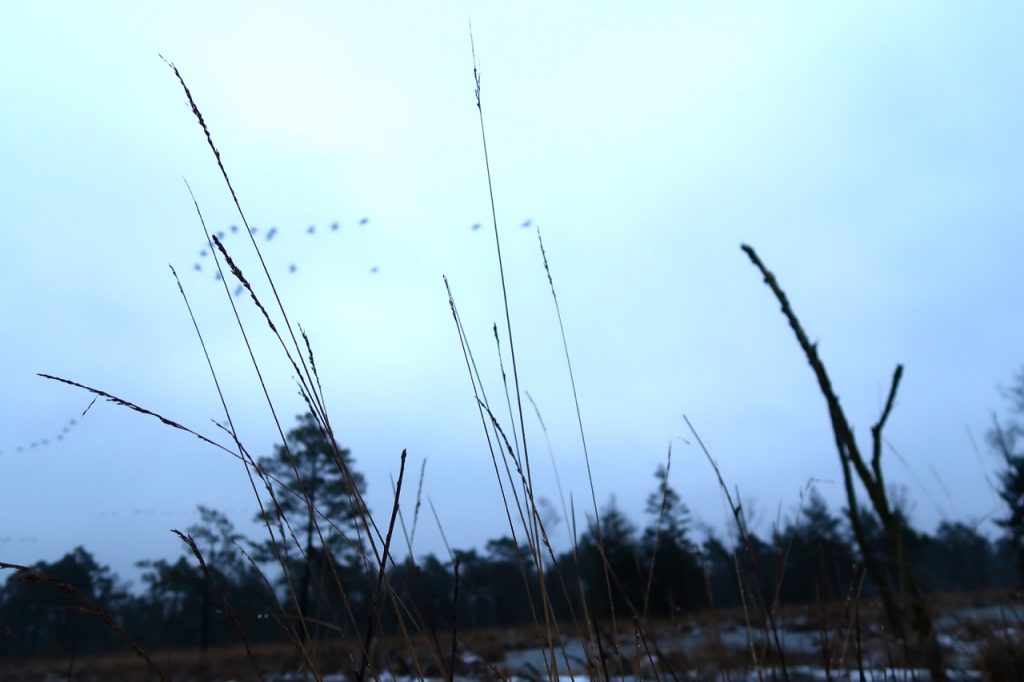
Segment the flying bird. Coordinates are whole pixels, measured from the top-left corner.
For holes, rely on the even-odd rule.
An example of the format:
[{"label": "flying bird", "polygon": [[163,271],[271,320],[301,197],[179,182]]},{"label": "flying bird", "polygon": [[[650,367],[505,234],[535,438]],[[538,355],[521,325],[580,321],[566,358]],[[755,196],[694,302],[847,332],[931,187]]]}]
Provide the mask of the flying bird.
[{"label": "flying bird", "polygon": [[529,228],[530,227],[532,223],[532,219],[526,219],[521,225],[521,227],[525,228]]},{"label": "flying bird", "polygon": [[[279,234],[296,233],[287,228],[281,229],[276,226],[263,229],[262,235],[265,242],[272,242]],[[236,225],[229,225],[225,230],[219,230],[211,234],[220,239],[242,231],[246,226]],[[199,255],[202,259],[215,253],[209,241],[199,251]],[[327,230],[329,225],[330,232],[340,232],[341,225],[340,221],[334,221],[323,226],[322,230]],[[304,230],[307,235],[314,236],[317,232],[317,226],[309,223]],[[193,268],[196,272],[206,272],[201,260],[194,261]],[[287,273],[295,274],[298,270],[298,262],[292,262],[288,267]],[[370,221],[369,216],[363,216],[356,221],[358,225],[368,225]],[[214,281],[223,281],[227,277],[218,272],[213,272]],[[234,296],[241,296],[244,292],[244,286],[233,288]],[[255,235],[259,234],[259,227],[248,227],[250,234]],[[379,266],[371,266],[370,273],[379,273]],[[472,230],[478,230],[481,226],[479,222],[472,226]],[[291,254],[291,257],[297,257],[302,254]],[[215,270],[211,266],[211,271]],[[281,241],[286,239],[282,237]]]},{"label": "flying bird", "polygon": [[474,223],[471,229],[475,231],[480,229],[481,225],[480,223]]}]

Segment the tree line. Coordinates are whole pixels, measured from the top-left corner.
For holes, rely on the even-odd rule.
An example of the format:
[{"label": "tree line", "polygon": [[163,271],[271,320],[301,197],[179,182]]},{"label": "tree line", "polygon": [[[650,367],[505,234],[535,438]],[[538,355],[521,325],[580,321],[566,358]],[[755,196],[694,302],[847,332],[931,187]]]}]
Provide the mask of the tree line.
[{"label": "tree line", "polygon": [[[135,591],[81,546],[60,558],[11,573],[0,587],[0,658],[79,655],[119,649],[124,638],[95,615],[105,612],[142,647],[209,647],[245,641],[249,643],[357,635],[375,615],[384,631],[395,631],[401,619],[411,619],[428,632],[445,631],[456,620],[461,628],[522,626],[544,621],[545,603],[551,618],[579,623],[585,611],[591,618],[675,619],[702,609],[739,607],[744,597],[759,599],[770,606],[869,597],[878,589],[863,572],[847,511],[834,512],[814,487],[809,487],[797,512],[762,536],[746,527],[742,539],[698,531],[683,500],[670,484],[667,467],[658,467],[643,524],[638,526],[610,501],[563,552],[535,553],[527,543],[507,536],[488,541],[482,549],[452,550],[442,556],[390,558],[379,574],[380,552],[358,507],[367,483],[354,467],[350,451],[334,447],[308,414],[259,466],[268,479],[269,501],[256,516],[268,531],[268,540],[246,539],[223,513],[200,506],[200,520],[185,531],[179,558],[140,561],[142,591]],[[1024,373],[1010,392],[1011,418],[1005,423],[995,420],[988,439],[1003,463],[999,492],[1007,511],[997,520],[1004,533],[994,542],[971,524],[945,520],[932,534],[913,528],[904,509],[895,511],[902,529],[902,555],[925,592],[975,590],[1019,586],[1024,571]],[[862,509],[861,527],[880,549],[887,540],[880,524],[870,512]],[[891,580],[898,583],[899,567],[887,565]]]}]

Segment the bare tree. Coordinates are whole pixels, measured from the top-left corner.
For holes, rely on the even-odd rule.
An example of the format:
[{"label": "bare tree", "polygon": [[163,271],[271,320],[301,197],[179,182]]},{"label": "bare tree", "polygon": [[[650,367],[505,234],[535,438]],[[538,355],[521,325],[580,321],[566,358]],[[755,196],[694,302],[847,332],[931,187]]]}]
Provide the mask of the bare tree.
[{"label": "bare tree", "polygon": [[[881,465],[882,432],[893,408],[898,388],[903,375],[903,365],[896,365],[886,402],[878,421],[871,428],[871,451],[870,462],[864,458],[815,344],[810,341],[780,285],[752,248],[744,243],[741,248],[761,273],[766,284],[775,296],[811,367],[827,405],[837,451],[841,466],[852,528],[869,576],[878,586],[889,624],[904,643],[908,657],[916,657],[921,653],[933,679],[942,680],[946,679],[943,653],[926,603],[919,589],[909,563],[903,558],[902,525],[888,498]],[[855,477],[862,484],[874,513],[883,527],[890,561],[899,568],[901,582],[906,594],[906,604],[897,599],[881,560],[875,553],[865,533],[855,486]],[[911,652],[907,629],[908,623],[917,639]]]}]

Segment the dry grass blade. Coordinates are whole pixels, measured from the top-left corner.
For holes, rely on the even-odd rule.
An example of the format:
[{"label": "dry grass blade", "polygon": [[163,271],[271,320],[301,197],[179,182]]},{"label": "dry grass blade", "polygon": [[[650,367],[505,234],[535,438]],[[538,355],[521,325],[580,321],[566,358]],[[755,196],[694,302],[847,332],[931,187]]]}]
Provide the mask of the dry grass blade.
[{"label": "dry grass blade", "polygon": [[[324,395],[314,356],[308,334],[300,323],[299,328],[308,356],[308,358],[312,372],[317,385],[317,393],[321,404],[324,404]],[[325,407],[324,412],[324,417],[326,418],[327,413]]]},{"label": "dry grass blade", "polygon": [[[229,453],[243,461],[247,477],[260,510],[275,556],[291,595],[295,600],[295,592],[289,568],[270,523],[270,516],[256,486],[253,471],[259,477],[276,511],[281,508],[269,478],[249,455],[240,440],[218,378],[200,329],[187,296],[174,268],[170,267],[172,271],[196,332],[228,423],[229,427],[224,429],[233,440],[238,451]],[[228,289],[219,258],[214,249],[213,257],[227,297],[274,422],[285,448],[288,448],[287,441],[253,350],[233,297]],[[208,244],[213,242],[196,198],[188,181],[184,180]],[[297,546],[298,540],[288,520],[282,515],[277,515],[281,540],[285,538],[285,526]],[[300,491],[295,491],[286,486],[289,492],[297,495],[309,505],[309,499],[299,478]],[[312,670],[316,668],[305,647],[299,647]],[[302,641],[308,640],[308,632],[303,631]],[[228,254],[220,247],[226,259]]]},{"label": "dry grass blade", "polygon": [[[716,461],[712,456],[694,427],[686,415],[682,416],[694,438],[712,467],[732,513],[739,533],[751,564],[756,573],[754,582],[764,614],[781,667],[784,680],[789,680],[789,674],[779,632],[771,606],[764,597],[757,558],[748,531],[745,517],[739,503],[735,501],[730,493]],[[747,611],[746,596],[738,559],[734,553],[739,590],[745,614]],[[759,677],[762,675],[751,637],[750,644],[752,657]],[[749,615],[747,615],[748,625],[749,631]]]},{"label": "dry grass blade", "polygon": [[173,528],[172,532],[185,542],[198,562],[208,584],[213,587],[221,598],[227,615],[232,622],[242,641],[248,658],[252,664],[255,671],[260,680],[264,679],[263,673],[254,657],[247,637],[235,610],[227,596],[215,579],[194,539],[188,534]]},{"label": "dry grass blade", "polygon": [[228,448],[212,440],[181,424],[136,404],[101,390],[67,379],[44,373],[36,373],[40,377],[82,389],[115,404],[157,419],[165,425],[192,435],[207,444],[234,455]]},{"label": "dry grass blade", "polygon": [[99,397],[94,397],[90,402],[83,412],[82,411],[81,417],[84,417],[94,405],[98,398]]},{"label": "dry grass blade", "polygon": [[425,481],[425,470],[427,462],[425,457],[421,464],[415,504],[412,524],[409,538],[410,554],[412,553],[412,545],[414,541],[417,527],[422,498],[424,479]]},{"label": "dry grass blade", "polygon": [[361,664],[356,678],[357,682],[363,682],[365,677],[372,653],[372,645],[376,630],[376,621],[379,609],[393,533],[399,510],[401,493],[407,456],[407,452],[403,450],[401,454],[400,469],[395,491],[393,507],[385,540],[372,604],[368,617],[368,621],[363,645]]},{"label": "dry grass blade", "polygon": [[642,617],[643,622],[646,622],[649,604],[649,600],[654,578],[655,569],[663,522],[667,507],[669,490],[668,483],[668,478],[671,472],[672,454],[672,446],[669,442],[665,471],[662,486],[662,497],[659,507],[649,565],[643,604]]},{"label": "dry grass blade", "polygon": [[514,444],[517,456],[520,456],[519,437],[516,432],[515,423],[511,402],[507,377],[502,356],[500,339],[496,322],[492,327],[499,364],[510,421]]},{"label": "dry grass blade", "polygon": [[[198,107],[192,94],[178,68],[161,55],[161,59],[171,68],[182,87],[191,108],[204,134],[231,195],[233,201],[259,260],[272,291],[285,324],[288,329],[295,350],[299,355],[300,361],[304,364],[299,347],[286,312],[268,268],[245,215],[225,167],[220,153],[213,140],[211,131]],[[308,368],[304,374],[300,373],[300,379],[305,382],[310,378]],[[305,387],[312,392],[311,381]],[[321,405],[321,414],[325,414]]]},{"label": "dry grass blade", "polygon": [[449,543],[435,506],[430,496],[428,494],[427,500],[444,545],[450,560],[455,561],[455,555]]},{"label": "dry grass blade", "polygon": [[[376,550],[376,545],[370,532],[370,524],[367,524],[368,513],[365,513],[365,505],[359,492],[352,479],[351,474],[344,462],[330,428],[329,422],[317,395],[303,379],[303,376],[287,347],[265,309],[261,304],[245,277],[234,263],[218,238],[211,235],[206,225],[204,217],[192,190],[186,181],[187,186],[207,241],[210,245],[216,243],[219,248],[211,250],[224,287],[224,291],[234,316],[259,383],[287,457],[291,464],[298,483],[299,495],[308,508],[312,510],[311,514],[316,534],[322,546],[323,534],[317,519],[320,516],[314,508],[307,493],[302,477],[298,475],[297,462],[291,449],[263,377],[263,373],[257,360],[244,325],[241,320],[234,298],[229,292],[222,268],[218,252],[222,255],[232,269],[233,274],[239,279],[248,290],[254,301],[259,308],[278,341],[287,359],[296,373],[297,379],[300,383],[300,394],[310,408],[311,413],[327,435],[329,441],[332,446],[335,462],[347,480],[350,492],[354,499],[355,506],[363,512],[361,516],[370,537],[371,546]],[[296,597],[287,562],[270,527],[269,521],[266,521],[268,532],[276,559],[282,570],[291,595],[296,604],[301,603]],[[285,537],[285,526],[302,554],[302,550],[287,518],[282,514],[277,514],[277,519],[281,529],[281,538]],[[257,467],[256,471],[266,485],[267,492],[274,504],[274,509],[279,511],[281,509],[273,489],[268,483],[266,474]],[[329,557],[331,572],[340,590],[341,585],[333,559]],[[260,505],[262,518],[269,519],[254,486],[254,492]],[[230,432],[241,452],[244,452],[232,426]],[[303,641],[309,640],[309,633],[303,628]],[[316,667],[312,661],[307,661],[312,669]],[[186,92],[189,96],[189,101],[195,106],[186,87]],[[267,271],[267,276],[273,288],[273,283]],[[204,130],[209,137],[209,132],[203,123]],[[181,81],[181,77],[175,68],[176,74]],[[309,557],[304,557],[304,561],[308,563]],[[252,240],[255,248],[259,252],[254,240]],[[294,334],[291,335],[294,343]],[[317,400],[317,405],[312,404]],[[291,488],[286,487],[290,492]],[[264,272],[266,268],[264,263]]]},{"label": "dry grass blade", "polygon": [[[593,513],[595,522],[597,543],[602,554],[604,553],[604,536],[592,473],[592,469],[575,379],[564,324],[550,267],[539,226],[537,230],[538,242],[556,313],[571,388],[587,473]],[[611,611],[612,626],[615,639],[619,639],[618,627],[612,594],[612,580],[606,573],[605,578],[605,584]]]},{"label": "dry grass blade", "polygon": [[459,599],[459,590],[460,568],[461,556],[456,556],[454,564],[454,576],[453,595],[451,648],[449,670],[449,682],[454,682],[455,669],[456,665],[457,639],[457,619]]},{"label": "dry grass blade", "polygon": [[[498,429],[494,426],[488,427],[488,419],[485,413],[493,415],[488,405],[487,397],[469,345],[447,277],[443,277],[453,318],[466,365],[492,462],[509,528],[524,581],[528,603],[535,627],[540,628],[532,591],[529,587],[527,574],[513,517],[498,463],[495,440],[500,453],[501,438]],[[525,515],[506,457],[502,453],[502,459],[520,521],[529,533]]]},{"label": "dry grass blade", "polygon": [[306,384],[301,380],[302,372],[285,343],[268,312],[253,289],[251,284],[240,268],[234,261],[217,235],[211,235],[212,241],[222,256],[234,276],[249,294],[251,299],[261,313],[269,328],[276,337],[295,373],[300,389],[300,394],[309,407],[311,412],[323,421],[322,407],[313,403],[318,402],[317,395],[311,392]]},{"label": "dry grass blade", "polygon": [[525,395],[533,408],[539,424],[547,446],[549,457],[551,463],[564,520],[567,528],[570,526],[570,517],[564,493],[559,470],[555,458],[549,435],[544,421],[538,406],[529,391],[525,391]]},{"label": "dry grass blade", "polygon": [[580,437],[583,450],[592,497],[593,511],[600,525],[589,454],[575,379],[564,324],[550,267],[539,226],[537,230],[538,242],[556,313],[568,373],[572,392]]},{"label": "dry grass blade", "polygon": [[271,330],[276,334],[279,334],[277,328],[266,309],[253,290],[251,284],[239,267],[230,256],[219,237],[214,234],[211,238],[215,246],[221,254],[232,273],[249,294],[254,303],[260,311]]},{"label": "dry grass blade", "polygon": [[481,96],[481,78],[472,37],[472,30],[470,29],[471,48],[472,52],[476,103],[478,110],[481,136],[489,194],[492,221],[503,300],[507,334],[517,403],[522,451],[522,458],[525,463],[527,481],[532,495],[532,476],[528,446],[525,429],[517,359],[512,328],[507,286],[501,249],[493,187],[493,181],[490,167]]},{"label": "dry grass blade", "polygon": [[104,608],[83,594],[71,584],[57,579],[30,567],[12,563],[0,562],[0,570],[13,570],[17,571],[16,575],[24,585],[36,585],[42,583],[46,583],[59,592],[70,597],[79,603],[77,610],[82,613],[98,619],[103,625],[120,636],[136,655],[144,660],[150,669],[154,673],[163,681],[171,680],[152,659],[120,625],[112,615]]},{"label": "dry grass blade", "polygon": [[[301,497],[310,511],[310,519],[320,544],[324,546],[323,535],[318,519],[321,515],[312,503],[297,468],[297,461],[291,450],[238,311],[233,297],[228,291],[218,255],[218,250],[235,275],[247,290],[273,332],[295,373],[300,395],[307,404],[313,417],[331,446],[334,462],[345,479],[354,506],[359,512],[359,516],[374,554],[379,557],[373,533],[380,534],[368,512],[365,502],[341,453],[319,394],[320,384],[316,374],[316,390],[312,385],[312,379],[274,284],[238,200],[211,136],[210,131],[180,73],[173,64],[168,64],[176,75],[217,159],[221,171],[262,266],[290,335],[296,353],[303,366],[301,370],[268,313],[255,294],[251,285],[231,258],[217,236],[210,236],[196,198],[189,187],[207,242],[218,247],[212,251],[231,307],[289,462],[295,475]],[[285,575],[293,600],[298,604],[287,565],[268,522],[267,527],[275,555]],[[328,555],[328,562],[337,587],[344,594],[334,558]],[[278,523],[287,527],[295,544],[299,544],[290,524],[283,514],[277,513]],[[267,491],[274,503],[275,512],[281,510],[271,486],[267,483]],[[304,334],[311,365],[313,358],[308,337]],[[303,554],[305,570],[309,570],[309,557]],[[303,626],[303,642],[310,638],[301,619]],[[261,513],[266,520],[267,515],[261,504]],[[257,469],[266,484],[268,478]],[[309,661],[311,669],[316,667]],[[281,537],[285,535],[282,526]]]}]

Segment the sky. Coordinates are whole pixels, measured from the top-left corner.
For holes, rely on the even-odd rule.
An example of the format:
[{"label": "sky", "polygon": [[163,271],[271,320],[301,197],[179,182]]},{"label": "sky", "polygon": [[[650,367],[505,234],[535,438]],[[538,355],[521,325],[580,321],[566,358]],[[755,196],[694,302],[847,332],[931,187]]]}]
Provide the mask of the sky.
[{"label": "sky", "polygon": [[[178,65],[208,123],[290,318],[310,334],[335,432],[367,479],[369,506],[384,524],[402,449],[414,474],[426,459],[425,486],[452,546],[477,547],[508,530],[442,278],[447,275],[488,391],[503,390],[491,324],[505,324],[467,26],[472,23],[520,381],[543,415],[561,481],[582,516],[590,495],[568,374],[535,228],[541,228],[565,324],[599,505],[614,502],[640,525],[657,468],[672,447],[671,480],[701,528],[723,530],[728,515],[712,471],[682,416],[690,419],[761,533],[796,512],[809,482],[838,510],[843,488],[827,415],[817,384],[770,292],[739,248],[749,242],[774,271],[819,349],[862,446],[881,410],[895,364],[907,367],[882,456],[888,482],[905,490],[915,525],[930,530],[943,520],[966,520],[992,533],[1001,508],[992,484],[999,465],[983,435],[1006,405],[999,393],[1024,363],[1021,287],[1024,77],[1019,3],[549,3],[202,3],[5,3],[0,29],[3,266],[0,270],[0,561],[53,560],[80,543],[125,577],[136,578],[135,561],[182,553],[170,530],[195,523],[197,504],[216,507],[254,535],[255,500],[238,461],[157,421],[101,401],[77,389],[40,378],[40,371],[95,386],[217,438],[223,411],[170,265],[177,269],[244,442],[254,455],[269,454],[278,439],[221,284],[215,281],[187,179],[211,231],[219,231],[245,271],[255,273],[256,259],[206,141],[164,56]],[[247,301],[238,300],[285,428],[302,409],[289,368]],[[558,494],[544,435],[527,405],[537,490],[557,506]],[[442,552],[440,533],[424,511],[413,552]],[[566,547],[564,522],[551,539]]]}]

